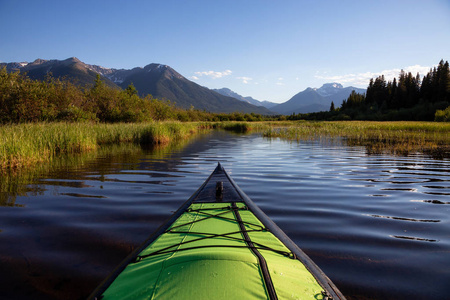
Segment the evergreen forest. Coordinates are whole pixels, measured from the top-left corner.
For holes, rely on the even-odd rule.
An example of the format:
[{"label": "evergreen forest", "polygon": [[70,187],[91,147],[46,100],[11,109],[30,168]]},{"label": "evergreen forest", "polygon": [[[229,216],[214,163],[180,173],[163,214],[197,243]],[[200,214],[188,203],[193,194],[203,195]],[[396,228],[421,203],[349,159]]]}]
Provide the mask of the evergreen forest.
[{"label": "evergreen forest", "polygon": [[415,75],[401,71],[398,78],[388,82],[383,75],[371,80],[367,89],[366,94],[360,94],[353,91],[349,97],[343,101],[339,108],[335,108],[335,104],[331,102],[330,111],[307,114],[294,114],[287,118],[293,120],[299,119],[320,120],[345,120],[408,121],[450,121],[450,71],[448,61],[441,60],[437,67],[432,68],[422,79],[419,73]]}]

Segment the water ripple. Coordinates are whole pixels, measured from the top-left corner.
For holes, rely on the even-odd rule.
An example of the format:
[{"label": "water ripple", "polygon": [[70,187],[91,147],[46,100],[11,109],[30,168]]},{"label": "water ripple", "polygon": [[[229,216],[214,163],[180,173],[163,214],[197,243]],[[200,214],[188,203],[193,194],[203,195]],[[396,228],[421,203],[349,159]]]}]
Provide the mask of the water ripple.
[{"label": "water ripple", "polygon": [[77,193],[60,193],[60,195],[62,195],[74,197],[91,198],[97,198],[101,199],[102,198],[107,198],[107,197],[100,195],[89,195]]},{"label": "water ripple", "polygon": [[421,238],[417,237],[403,236],[395,235],[391,235],[391,237],[399,239],[403,239],[410,240],[418,241],[433,242],[438,242],[438,240],[432,239]]},{"label": "water ripple", "polygon": [[410,200],[413,202],[422,202],[426,203],[439,204],[450,204],[450,202],[448,201],[432,200]]},{"label": "water ripple", "polygon": [[410,218],[400,217],[389,216],[377,215],[366,215],[371,217],[380,218],[391,219],[398,220],[416,222],[427,222],[436,223],[441,222],[441,220],[437,220],[419,219]]},{"label": "water ripple", "polygon": [[19,298],[47,299],[48,295],[39,294],[43,285],[50,291],[56,285],[66,292],[60,299],[83,299],[134,248],[147,238],[150,233],[161,225],[201,184],[220,161],[237,183],[273,221],[317,263],[349,299],[423,299],[448,297],[450,242],[448,227],[450,223],[449,189],[450,175],[450,161],[433,159],[424,155],[403,157],[387,155],[368,155],[364,147],[351,147],[337,141],[331,146],[318,141],[296,142],[263,139],[257,135],[232,135],[222,132],[217,132],[193,142],[184,149],[172,150],[166,153],[141,150],[135,155],[120,153],[103,156],[83,164],[40,175],[34,182],[11,184],[6,193],[2,190],[0,201],[0,259],[4,272],[0,272],[0,282]]}]

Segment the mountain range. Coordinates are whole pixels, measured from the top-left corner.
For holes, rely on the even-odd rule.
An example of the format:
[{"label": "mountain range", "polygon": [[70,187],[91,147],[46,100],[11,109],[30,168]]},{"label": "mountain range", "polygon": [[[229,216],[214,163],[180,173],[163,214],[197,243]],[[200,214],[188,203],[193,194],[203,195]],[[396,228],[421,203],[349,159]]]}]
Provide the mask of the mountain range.
[{"label": "mountain range", "polygon": [[131,82],[142,97],[150,94],[155,98],[164,99],[168,100],[185,109],[194,108],[211,112],[224,112],[229,113],[233,112],[254,113],[265,115],[274,114],[266,108],[261,106],[256,106],[221,94],[207,88],[199,85],[187,79],[170,67],[166,65],[153,63],[143,67],[138,67],[131,69],[110,69],[95,65],[86,64],[74,57],[63,60],[48,60],[38,59],[31,63],[22,62],[18,63],[1,63],[0,67],[6,66],[7,71],[16,71],[25,72],[30,78],[42,80],[50,74],[55,77],[65,77],[80,85],[92,85],[98,74],[102,76],[102,81],[109,86],[125,89]]},{"label": "mountain range", "polygon": [[228,88],[222,88],[220,89],[212,89],[215,91],[223,95],[231,97],[257,106],[261,106],[265,107],[269,109],[272,107],[277,105],[278,104],[273,102],[267,101],[260,101],[248,96],[244,97],[233,91]]},{"label": "mountain range", "polygon": [[271,108],[271,110],[280,114],[288,115],[294,113],[308,113],[322,111],[328,111],[333,101],[336,107],[339,107],[343,100],[347,99],[353,90],[358,93],[362,94],[366,92],[366,89],[362,89],[353,87],[352,86],[344,88],[340,83],[326,83],[320,88],[308,88],[301,92],[295,95],[288,101],[277,105]]},{"label": "mountain range", "polygon": [[337,108],[350,94],[354,90],[359,93],[365,93],[366,90],[353,87],[344,87],[338,83],[328,83],[319,88],[308,88],[294,96],[286,102],[279,104],[267,101],[260,101],[250,97],[244,97],[227,88],[213,90],[199,85],[189,80],[167,65],[153,63],[145,66],[131,69],[116,69],[87,64],[74,57],[63,60],[49,60],[37,59],[31,63],[25,62],[0,63],[0,67],[5,67],[10,72],[16,71],[25,72],[30,78],[42,80],[49,75],[60,78],[68,78],[76,84],[83,86],[93,85],[97,76],[101,74],[103,83],[109,86],[124,89],[132,83],[140,95],[144,97],[149,94],[156,98],[168,100],[185,109],[194,108],[211,112],[231,112],[256,113],[264,115],[280,114],[305,113],[321,111],[329,111],[332,100]]}]

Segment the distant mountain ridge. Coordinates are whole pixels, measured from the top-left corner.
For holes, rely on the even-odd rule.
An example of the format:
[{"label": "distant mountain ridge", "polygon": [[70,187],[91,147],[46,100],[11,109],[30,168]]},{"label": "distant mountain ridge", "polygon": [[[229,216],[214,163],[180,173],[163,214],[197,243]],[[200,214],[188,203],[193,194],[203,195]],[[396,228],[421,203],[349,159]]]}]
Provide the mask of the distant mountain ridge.
[{"label": "distant mountain ridge", "polygon": [[294,113],[306,113],[322,111],[328,111],[332,101],[338,108],[344,99],[347,99],[353,90],[362,94],[367,90],[353,87],[344,87],[338,83],[326,83],[320,88],[308,88],[298,93],[286,102],[279,104],[267,101],[260,101],[250,97],[244,97],[227,88],[212,90],[194,83],[177,72],[169,66],[155,63],[149,64],[144,67],[138,67],[131,69],[121,69],[107,68],[96,65],[87,64],[74,57],[63,60],[49,60],[37,59],[31,63],[23,62],[0,63],[0,67],[5,66],[8,72],[16,71],[25,72],[30,78],[42,80],[50,74],[55,77],[65,77],[80,85],[93,85],[98,74],[102,75],[102,80],[109,86],[125,89],[129,84],[133,84],[141,96],[151,95],[156,98],[169,100],[179,106],[186,109],[193,107],[197,109],[213,112],[231,112],[256,113],[264,115],[268,115],[276,113],[288,115]]},{"label": "distant mountain ridge", "polygon": [[282,114],[288,115],[294,113],[308,113],[322,111],[329,111],[332,102],[334,101],[335,107],[339,107],[343,100],[347,99],[353,90],[358,93],[362,94],[366,92],[366,89],[357,88],[352,86],[344,88],[340,83],[326,83],[320,89],[312,88],[308,88],[303,91],[298,93],[286,102],[277,105],[271,108],[272,111]]},{"label": "distant mountain ridge", "polygon": [[101,75],[104,82],[109,86],[125,89],[131,82],[141,96],[145,96],[149,94],[156,98],[169,100],[182,108],[188,109],[193,106],[194,108],[211,112],[223,112],[228,113],[232,112],[255,113],[266,115],[273,114],[272,112],[264,107],[254,105],[236,99],[232,97],[225,96],[207,88],[199,85],[187,79],[170,67],[166,65],[153,63],[143,67],[137,67],[129,70],[125,69],[116,69],[87,64],[74,57],[63,60],[49,60],[37,59],[31,63],[22,62],[16,63],[1,63],[0,66],[5,66],[8,71],[15,71],[26,72],[30,78],[42,80],[50,74],[55,77],[62,78],[67,78],[80,85],[92,85],[95,81],[97,74]]},{"label": "distant mountain ridge", "polygon": [[[97,76],[98,72],[95,70],[97,66],[85,64],[75,57],[72,57],[64,60],[51,60],[37,59],[30,63],[23,62],[19,63],[14,63],[0,64],[0,66],[6,66],[7,72],[17,71],[24,72],[31,78],[40,80],[44,80],[50,74],[54,77],[61,78],[65,77],[68,78],[75,83],[79,85],[86,85],[93,84]],[[109,86],[118,87],[116,84],[107,78],[104,78],[104,82]]]},{"label": "distant mountain ridge", "polygon": [[228,88],[222,88],[220,89],[212,89],[215,91],[223,95],[235,98],[242,101],[258,106],[262,106],[267,108],[269,109],[278,104],[268,101],[260,101],[248,96],[249,97],[244,97]]}]

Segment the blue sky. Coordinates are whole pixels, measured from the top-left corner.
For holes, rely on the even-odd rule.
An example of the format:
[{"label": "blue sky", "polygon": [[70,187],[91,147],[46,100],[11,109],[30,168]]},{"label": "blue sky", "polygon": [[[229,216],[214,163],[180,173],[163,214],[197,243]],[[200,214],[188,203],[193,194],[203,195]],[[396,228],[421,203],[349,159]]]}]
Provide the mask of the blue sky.
[{"label": "blue sky", "polygon": [[273,0],[189,0],[129,1],[110,0],[70,1],[0,0],[0,62],[26,61],[31,62],[37,58],[50,59],[64,59],[75,56],[84,62],[112,68],[125,68],[142,67],[150,63],[167,64],[189,79],[208,88],[227,87],[242,95],[275,102],[284,102],[307,87],[319,87],[326,82],[338,82],[346,86],[367,87],[369,79],[383,73],[388,77],[398,76],[400,69],[423,74],[442,59],[450,61],[450,0],[375,0],[297,0],[293,1]]}]

